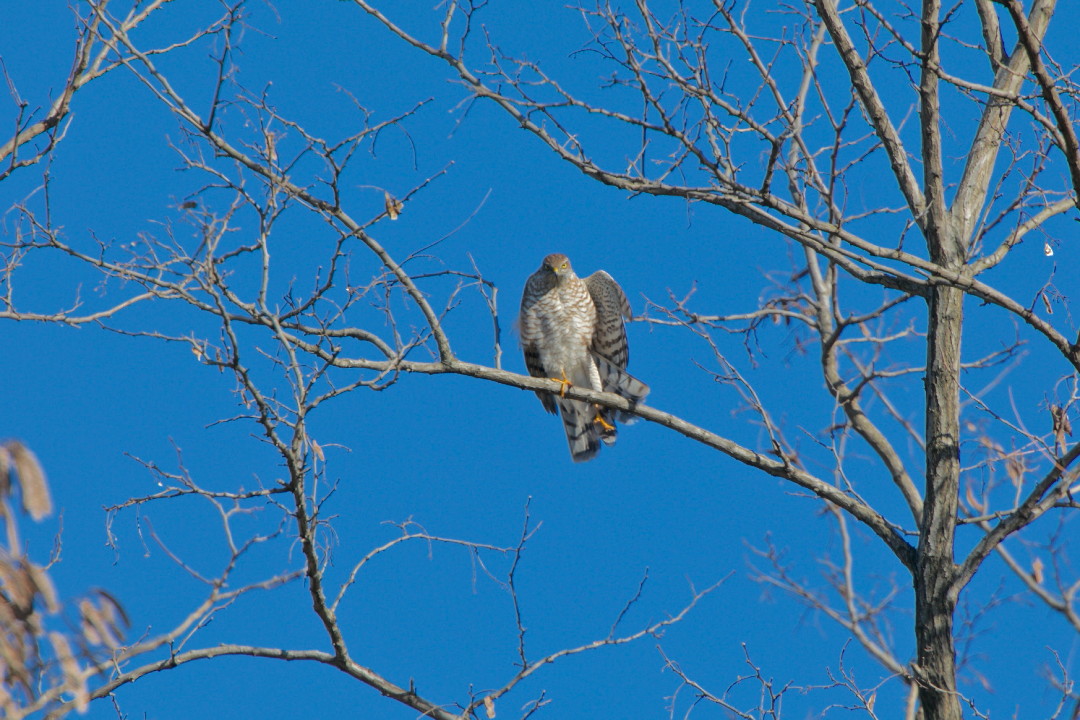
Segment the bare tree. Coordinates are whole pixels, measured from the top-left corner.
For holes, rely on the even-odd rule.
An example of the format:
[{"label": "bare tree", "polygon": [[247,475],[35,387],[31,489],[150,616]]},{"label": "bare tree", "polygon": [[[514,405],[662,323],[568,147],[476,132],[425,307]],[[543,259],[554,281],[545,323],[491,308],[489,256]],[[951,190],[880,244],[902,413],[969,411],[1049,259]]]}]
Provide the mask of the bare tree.
[{"label": "bare tree", "polygon": [[[1072,392],[1053,403],[1053,437],[1024,430],[1024,422],[980,401],[981,391],[961,382],[962,370],[989,367],[1002,356],[962,359],[965,296],[999,308],[1028,327],[1033,342],[1077,369],[1080,354],[1066,332],[1037,311],[1061,299],[1049,281],[1034,297],[1014,298],[982,279],[1033,232],[1053,238],[1053,219],[1074,210],[1080,183],[1080,155],[1072,119],[1077,87],[1043,44],[1056,3],[980,0],[947,8],[930,0],[913,9],[860,0],[845,5],[823,0],[762,8],[739,2],[636,4],[629,12],[605,2],[580,9],[612,93],[626,89],[640,101],[635,113],[599,94],[576,94],[539,64],[501,51],[494,38],[473,38],[484,8],[455,2],[446,7],[439,37],[424,39],[393,20],[393,10],[365,0],[355,2],[405,41],[451,67],[474,97],[494,102],[557,155],[592,179],[629,191],[714,204],[774,231],[803,249],[803,260],[788,290],[739,315],[702,314],[681,301],[663,309],[660,321],[686,326],[704,337],[741,325],[749,332],[768,319],[801,325],[818,348],[822,377],[841,415],[828,432],[837,451],[834,484],[808,474],[772,410],[755,405],[770,439],[769,459],[720,438],[697,437],[739,461],[807,488],[828,502],[842,530],[848,516],[871,529],[910,573],[914,595],[915,659],[897,658],[873,631],[874,615],[861,608],[850,578],[838,572],[839,608],[811,599],[848,628],[873,656],[917,691],[918,712],[929,718],[960,718],[962,698],[957,689],[954,615],[961,592],[993,551],[1010,558],[1004,542],[1047,516],[1076,509],[1073,464],[1080,450],[1066,440]],[[870,448],[908,506],[910,518],[888,518],[862,500],[844,471],[845,450],[855,437]],[[925,303],[925,365],[879,370],[879,360],[912,330],[889,334],[874,329],[916,298]],[[992,448],[983,467],[1004,468],[1018,491],[1009,498],[963,498],[962,485],[976,474],[961,465],[961,447],[978,437]],[[1059,583],[1061,593],[1045,593],[1039,573],[1011,564],[1023,581],[1076,628],[1075,580]],[[898,378],[922,385],[926,409],[923,429],[907,422],[886,393]],[[961,424],[964,403],[991,414],[1015,442],[1010,453]],[[640,137],[621,166],[601,159],[596,138],[613,127],[632,127]],[[873,172],[890,175],[889,192],[866,201],[858,186]],[[943,102],[967,101],[974,122],[961,130],[943,113]],[[985,533],[972,549],[957,557],[956,528],[976,523]],[[883,300],[868,308],[851,281],[888,288]],[[905,433],[924,449],[922,468],[896,450]],[[904,427],[894,439],[885,428],[897,419]],[[866,410],[873,396],[885,407],[873,413]],[[1050,180],[1052,167],[1066,182]],[[1007,53],[1005,35],[1017,38]]]},{"label": "bare tree", "polygon": [[[838,623],[905,691],[904,715],[945,720],[983,711],[957,684],[965,627],[955,617],[966,587],[996,553],[1031,594],[1080,633],[1076,572],[1067,565],[1064,525],[1075,512],[1079,445],[1070,441],[1080,354],[1052,271],[1034,294],[998,287],[986,279],[1015,261],[1024,240],[1038,236],[1051,256],[1080,192],[1080,149],[1072,122],[1077,94],[1072,70],[1043,45],[1056,3],[980,0],[947,8],[928,0],[916,8],[861,0],[755,4],[739,2],[635,2],[629,12],[605,2],[578,9],[588,39],[581,56],[600,86],[576,92],[542,63],[503,48],[482,23],[498,9],[474,2],[444,2],[432,37],[395,18],[395,4],[353,0],[354,8],[453,73],[470,101],[493,103],[557,156],[592,179],[633,194],[675,197],[702,209],[712,204],[773,232],[792,264],[756,305],[727,312],[697,308],[692,291],[652,302],[645,321],[698,336],[714,360],[702,377],[729,385],[762,432],[760,445],[723,436],[654,407],[633,407],[616,395],[569,387],[567,396],[638,415],[820,499],[840,539],[839,560],[828,560],[825,589],[810,586],[788,570],[775,547],[758,548],[760,580],[791,593]],[[87,325],[188,345],[198,361],[235,377],[240,420],[255,424],[286,470],[283,479],[256,489],[213,489],[184,470],[147,464],[164,489],[117,505],[114,513],[192,495],[209,503],[225,531],[229,553],[218,574],[206,577],[175,552],[176,561],[206,586],[204,600],[174,629],[120,648],[93,671],[106,678],[81,700],[103,697],[146,674],[227,654],[309,661],[332,667],[428,717],[465,718],[487,711],[526,678],[566,655],[658,635],[707,593],[694,590],[681,612],[622,634],[619,613],[608,637],[540,656],[527,652],[514,575],[532,530],[527,511],[520,537],[506,545],[444,537],[403,520],[400,536],[355,559],[343,576],[328,564],[332,521],[324,507],[334,488],[325,453],[307,423],[314,410],[353,391],[389,389],[404,373],[461,375],[534,391],[560,389],[560,384],[503,370],[495,287],[478,268],[421,268],[430,246],[399,253],[378,242],[375,227],[395,220],[432,179],[396,196],[379,188],[379,208],[346,200],[357,159],[386,129],[404,126],[423,102],[380,118],[356,104],[357,133],[328,141],[281,113],[265,94],[239,86],[232,70],[244,20],[242,4],[226,7],[220,20],[166,46],[144,48],[134,31],[166,3],[150,2],[124,15],[104,0],[87,4],[71,76],[51,110],[35,121],[20,99],[16,133],[0,150],[9,176],[52,154],[76,91],[103,73],[122,67],[175,115],[185,135],[175,146],[185,169],[203,178],[179,206],[186,228],[120,245],[72,237],[41,208],[22,202],[14,231],[3,239],[1,319]],[[518,670],[498,687],[446,705],[392,681],[355,659],[336,611],[369,560],[407,541],[462,545],[482,563],[504,563],[491,577],[506,588],[517,615]],[[244,645],[184,646],[201,624],[245,593],[270,590],[302,579],[330,649],[317,651]],[[764,361],[755,344],[773,325],[791,329],[831,399],[820,415],[813,458],[739,368]],[[15,290],[23,260],[41,255],[75,261],[111,287],[107,303],[58,311],[27,307]],[[775,717],[785,690],[764,676],[747,651],[749,672],[724,692],[707,688],[664,654],[688,694],[740,717]],[[271,238],[287,213],[302,212],[328,241],[320,257],[306,259],[307,282],[280,287],[271,273]],[[461,359],[444,319],[464,293],[480,292],[495,329],[491,364]],[[991,392],[1024,358],[1021,346],[1068,369],[1046,384],[1046,403],[1007,406]],[[910,581],[877,599],[861,591],[852,524],[872,534]],[[193,47],[212,47],[216,77],[208,99],[192,100],[172,83],[159,58]],[[229,579],[253,547],[281,535],[298,539],[302,562],[258,581],[233,586]],[[183,332],[121,323],[126,309],[151,300],[181,306],[195,318]],[[992,312],[1011,320],[1006,333],[965,355],[961,339],[970,316]],[[900,714],[875,709],[877,686],[862,686],[843,664],[832,679],[867,716]],[[884,623],[905,602],[912,610],[913,657],[905,656]],[[261,531],[234,533],[235,520],[267,506],[277,513]],[[882,478],[891,483],[900,509],[865,500],[866,488]],[[739,707],[730,690],[748,682],[761,691],[756,711]],[[1039,543],[1052,562],[1027,563],[1015,553],[1021,542]],[[721,348],[731,332],[745,338],[746,360],[735,362]],[[1063,667],[1061,713],[1080,706]],[[53,707],[64,686],[28,704],[26,712]],[[611,136],[631,139],[617,158],[607,148]],[[958,544],[959,530],[979,531],[972,543]],[[526,718],[545,703],[542,695],[522,710]]]}]

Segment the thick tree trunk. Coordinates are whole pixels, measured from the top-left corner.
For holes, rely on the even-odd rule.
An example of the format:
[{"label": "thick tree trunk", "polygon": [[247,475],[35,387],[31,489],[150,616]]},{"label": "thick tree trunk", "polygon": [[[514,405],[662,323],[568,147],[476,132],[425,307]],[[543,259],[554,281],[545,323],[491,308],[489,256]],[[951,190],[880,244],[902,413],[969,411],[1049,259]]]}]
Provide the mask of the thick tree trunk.
[{"label": "thick tree trunk", "polygon": [[915,588],[917,657],[922,717],[928,720],[960,720],[962,715],[956,688],[956,668],[953,638],[953,614],[956,602],[954,580],[956,571],[953,552],[959,481],[959,382],[963,292],[953,287],[938,286],[932,289],[929,306],[927,370],[926,379],[926,493],[914,582]]}]

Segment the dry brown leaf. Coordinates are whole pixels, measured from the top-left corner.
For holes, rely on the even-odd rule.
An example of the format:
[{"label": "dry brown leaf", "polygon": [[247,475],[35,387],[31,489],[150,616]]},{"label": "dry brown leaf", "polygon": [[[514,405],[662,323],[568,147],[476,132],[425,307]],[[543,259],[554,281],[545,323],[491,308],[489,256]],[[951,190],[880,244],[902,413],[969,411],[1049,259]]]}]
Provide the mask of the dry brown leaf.
[{"label": "dry brown leaf", "polygon": [[119,602],[112,594],[105,590],[100,588],[95,588],[93,592],[97,595],[100,601],[100,608],[108,613],[108,617],[112,625],[118,629],[125,630],[130,626],[130,621],[123,607]]},{"label": "dry brown leaf", "polygon": [[1002,446],[987,435],[983,435],[978,438],[979,444],[988,451],[993,452],[998,457],[1004,457],[1005,454]]},{"label": "dry brown leaf", "polygon": [[1052,306],[1046,294],[1044,293],[1040,293],[1040,297],[1042,298],[1047,313],[1052,315],[1053,311]]},{"label": "dry brown leaf", "polygon": [[67,640],[62,634],[55,632],[50,632],[49,637],[64,675],[66,688],[74,695],[73,703],[77,711],[81,713],[87,709],[89,698],[85,678]]},{"label": "dry brown leaf", "polygon": [[985,512],[986,506],[985,504],[976,499],[973,490],[972,484],[968,483],[966,488],[965,497],[969,506],[981,513]]},{"label": "dry brown leaf", "polygon": [[1067,411],[1063,407],[1056,405],[1051,405],[1050,410],[1052,417],[1052,432],[1054,436],[1056,446],[1059,453],[1063,453],[1066,445],[1066,436],[1071,436],[1072,432],[1071,423],[1067,415]]},{"label": "dry brown leaf", "polygon": [[1036,557],[1032,563],[1032,576],[1037,584],[1042,584],[1044,577],[1043,571],[1044,567],[1043,563],[1040,558]]},{"label": "dry brown leaf", "polygon": [[84,638],[88,644],[98,646],[106,644],[105,639],[108,635],[104,630],[96,609],[90,601],[84,598],[79,603],[79,610],[82,621],[81,631]]},{"label": "dry brown leaf", "polygon": [[868,712],[873,712],[874,707],[876,700],[876,691],[870,695],[867,701],[866,705]]},{"label": "dry brown leaf", "polygon": [[[13,628],[17,622],[17,618],[18,610],[4,593],[0,593],[0,628],[8,629]],[[0,631],[0,643],[4,642],[5,634]]]},{"label": "dry brown leaf", "polygon": [[51,501],[44,472],[36,456],[19,441],[10,441],[7,446],[19,480],[23,508],[35,521],[39,521],[51,513],[52,508]]},{"label": "dry brown leaf", "polygon": [[[0,687],[4,686],[13,687],[17,685],[25,692],[30,692],[31,684],[31,679],[27,670],[29,659],[26,654],[26,647],[24,643],[10,644],[6,642],[0,642],[0,661],[3,665],[3,670],[8,676],[5,683],[0,683]],[[9,717],[5,714],[0,714],[0,717]]]},{"label": "dry brown leaf", "polygon": [[976,678],[981,685],[986,691],[990,692],[994,692],[994,689],[989,679],[984,675],[978,672],[974,672]]},{"label": "dry brown leaf", "polygon": [[115,649],[120,646],[127,624],[127,617],[111,595],[101,590],[95,590],[98,597],[99,604],[95,605],[88,597],[79,602],[79,609],[82,620],[82,633],[87,642],[94,645],[100,645]]},{"label": "dry brown leaf", "polygon": [[1005,467],[1008,475],[1014,486],[1018,487],[1022,484],[1023,478],[1026,473],[1026,465],[1023,456],[1014,453],[1009,455],[1006,459]]},{"label": "dry brown leaf", "polygon": [[276,136],[271,132],[265,132],[266,156],[270,164],[276,164],[278,157],[276,149]]},{"label": "dry brown leaf", "polygon": [[14,633],[7,637],[0,638],[0,660],[5,672],[25,676],[28,659],[26,655],[26,644],[22,640],[22,636]]},{"label": "dry brown leaf", "polygon": [[32,564],[29,567],[28,573],[33,585],[35,591],[44,601],[47,609],[50,613],[59,611],[59,605],[56,590],[50,577],[45,569],[36,565]]},{"label": "dry brown leaf", "polygon": [[314,439],[310,439],[310,443],[312,450],[319,461],[325,462],[325,457],[321,447]]},{"label": "dry brown leaf", "polygon": [[496,714],[495,712],[494,701],[491,696],[486,696],[484,699],[484,704],[486,713],[488,718],[491,719],[495,718]]},{"label": "dry brown leaf", "polygon": [[397,220],[403,208],[403,203],[395,198],[387,192],[384,192],[385,208],[387,214],[391,220]]},{"label": "dry brown leaf", "polygon": [[110,620],[106,609],[97,607],[88,599],[82,599],[79,604],[79,610],[83,621],[82,626],[82,633],[87,642],[93,645],[104,646],[115,650],[120,644],[120,639],[115,631],[115,627]]},{"label": "dry brown leaf", "polygon": [[32,578],[23,565],[17,561],[6,558],[0,565],[0,585],[3,589],[3,596],[11,601],[16,615],[21,616],[30,613],[36,592]]}]

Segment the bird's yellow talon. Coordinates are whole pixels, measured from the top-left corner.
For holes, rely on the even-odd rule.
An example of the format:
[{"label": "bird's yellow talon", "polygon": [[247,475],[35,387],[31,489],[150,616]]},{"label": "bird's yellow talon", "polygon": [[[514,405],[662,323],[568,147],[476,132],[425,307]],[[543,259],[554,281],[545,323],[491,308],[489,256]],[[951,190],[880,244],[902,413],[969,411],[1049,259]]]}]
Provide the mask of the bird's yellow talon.
[{"label": "bird's yellow talon", "polygon": [[[604,419],[603,415],[598,412],[597,416],[595,417],[594,422],[599,423],[605,431],[614,431],[615,427],[613,424],[609,423]],[[599,406],[597,409],[599,410]]]},{"label": "bird's yellow talon", "polygon": [[561,383],[561,388],[559,392],[560,397],[565,397],[566,391],[572,384],[570,380],[566,376],[565,371],[561,371],[561,377],[555,377],[547,378],[553,381]]}]

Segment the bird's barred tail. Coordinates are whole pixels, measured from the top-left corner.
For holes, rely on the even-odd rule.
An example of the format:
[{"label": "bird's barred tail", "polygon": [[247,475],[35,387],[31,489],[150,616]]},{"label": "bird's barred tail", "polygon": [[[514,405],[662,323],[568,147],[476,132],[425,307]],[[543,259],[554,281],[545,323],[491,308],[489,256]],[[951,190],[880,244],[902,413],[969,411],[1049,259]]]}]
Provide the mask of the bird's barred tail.
[{"label": "bird's barred tail", "polygon": [[[638,418],[634,414],[605,408],[583,401],[553,396],[559,410],[573,462],[583,462],[592,459],[599,451],[601,444],[613,445],[617,438],[616,422],[621,422],[629,424]],[[633,405],[642,404],[650,390],[648,386],[603,356],[593,354],[603,387],[603,391],[615,393],[626,399]]]},{"label": "bird's barred tail", "polygon": [[[650,388],[644,383],[628,373],[627,371],[600,355],[594,354],[604,391],[615,393],[626,399],[633,405],[643,404],[645,397],[650,393]],[[605,417],[627,424],[634,422],[638,417],[626,412],[605,410]]]},{"label": "bird's barred tail", "polygon": [[599,451],[601,442],[610,446],[615,442],[616,432],[613,423],[608,423],[609,429],[597,420],[601,412],[591,403],[565,398],[555,397],[559,409],[573,462],[584,462],[593,458]]}]

